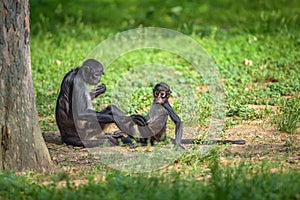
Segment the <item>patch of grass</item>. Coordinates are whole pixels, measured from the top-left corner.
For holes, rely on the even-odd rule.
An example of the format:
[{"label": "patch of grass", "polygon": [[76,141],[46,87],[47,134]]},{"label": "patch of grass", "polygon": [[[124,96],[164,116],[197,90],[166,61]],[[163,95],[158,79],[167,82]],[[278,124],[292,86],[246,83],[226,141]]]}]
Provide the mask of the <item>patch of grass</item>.
[{"label": "patch of grass", "polygon": [[296,96],[295,97],[282,99],[279,103],[280,107],[280,109],[277,113],[272,120],[273,123],[277,125],[280,131],[288,132],[289,133],[293,133],[296,129],[300,127],[300,103],[299,98],[300,97]]},{"label": "patch of grass", "polygon": [[[142,26],[156,26],[174,29],[187,34],[199,42],[214,59],[222,75],[227,96],[228,116],[234,114],[253,119],[259,117],[255,110],[243,109],[244,105],[250,104],[267,105],[275,105],[285,95],[292,95],[299,91],[299,79],[300,69],[298,60],[299,54],[299,40],[297,32],[300,28],[298,23],[299,10],[298,12],[299,2],[295,1],[259,2],[241,1],[243,2],[218,1],[214,2],[204,1],[200,4],[195,2],[188,2],[180,3],[175,1],[161,2],[150,1],[142,3],[134,0],[126,2],[120,1],[111,2],[105,1],[96,1],[88,3],[84,1],[71,2],[67,0],[59,1],[55,0],[47,1],[41,1],[31,0],[31,49],[33,73],[38,109],[43,130],[51,129],[48,116],[54,113],[55,105],[60,83],[63,77],[70,69],[80,65],[85,57],[98,43],[120,31]],[[182,75],[177,84],[191,84],[193,89],[203,85],[203,79],[190,64],[175,56],[159,51],[143,50],[125,55],[106,69],[106,74],[102,79],[108,88],[107,93],[103,95],[99,104],[109,104],[112,97],[111,93],[119,79],[133,67],[142,65],[146,63],[160,63],[167,66],[171,66],[176,72]],[[133,112],[145,109],[146,102],[140,101],[133,97],[134,105],[130,105],[125,109]],[[204,112],[199,118],[200,123],[205,123],[210,116]],[[200,105],[211,104],[200,95]],[[239,106],[237,110],[233,112],[232,108]],[[246,64],[246,60],[252,61]],[[144,88],[139,90],[148,91]]]},{"label": "patch of grass", "polygon": [[229,117],[233,117],[240,118],[243,120],[251,120],[260,119],[268,115],[269,114],[273,113],[272,109],[270,107],[266,106],[265,105],[264,109],[258,109],[252,108],[246,105],[244,105],[237,103],[237,104],[230,107],[227,113],[228,118]]},{"label": "patch of grass", "polygon": [[88,183],[77,186],[68,178],[66,174],[62,174],[52,179],[52,184],[43,185],[39,184],[35,179],[26,175],[17,176],[13,173],[6,173],[0,172],[0,197],[6,199],[96,199],[102,198],[107,199],[174,199],[208,199],[221,199],[219,198],[231,199],[298,199],[299,195],[300,175],[298,171],[282,171],[270,172],[272,165],[264,163],[260,165],[245,164],[228,166],[228,167],[221,166],[217,160],[214,159],[209,162],[205,172],[201,171],[197,171],[197,178],[185,174],[186,172],[167,171],[156,174],[140,174],[132,175],[112,170],[106,172],[105,180],[94,180],[92,175],[87,177]]}]

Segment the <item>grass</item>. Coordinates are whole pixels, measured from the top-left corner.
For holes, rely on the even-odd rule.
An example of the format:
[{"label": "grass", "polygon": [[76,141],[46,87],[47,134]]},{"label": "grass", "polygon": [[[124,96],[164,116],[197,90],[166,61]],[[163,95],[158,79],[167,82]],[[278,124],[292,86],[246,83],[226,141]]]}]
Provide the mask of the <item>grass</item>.
[{"label": "grass", "polygon": [[300,122],[300,106],[299,97],[295,96],[296,97],[282,99],[279,104],[281,109],[280,110],[274,118],[273,121],[273,123],[277,124],[278,127],[280,131],[282,131],[290,133],[294,133],[296,130],[296,129],[300,127],[299,120]]},{"label": "grass", "polygon": [[[42,131],[57,130],[54,116],[55,104],[62,78],[67,71],[81,64],[87,55],[102,41],[118,33],[132,28],[152,26],[168,28],[182,32],[197,41],[214,60],[221,74],[226,97],[226,115],[229,119],[226,123],[226,128],[246,120],[262,119],[268,116],[275,116],[272,120],[279,130],[292,133],[285,145],[293,147],[295,138],[293,134],[299,125],[300,64],[299,59],[300,34],[299,13],[300,2],[295,0],[261,1],[239,1],[221,0],[211,1],[205,0],[200,3],[193,1],[180,2],[176,1],[166,1],[158,2],[153,0],[145,2],[135,0],[97,1],[90,2],[84,1],[31,0],[31,55],[33,75],[38,109]],[[185,169],[179,170],[164,170],[151,174],[128,174],[101,166],[93,167],[94,171],[84,172],[83,178],[88,182],[75,187],[69,173],[43,175],[27,173],[23,174],[0,172],[0,197],[6,199],[93,199],[102,197],[106,199],[238,199],[299,199],[300,175],[298,171],[287,169],[269,161],[231,165],[222,165],[217,153],[201,159],[197,153],[189,152],[178,160]],[[135,84],[136,89],[122,108],[129,113],[143,113],[148,109],[151,84],[145,85],[143,81],[147,74],[142,74],[140,69],[146,64],[157,64],[170,67],[171,75],[166,76],[162,71],[153,71],[153,81],[167,77],[174,87],[172,104],[182,117],[186,116],[185,108],[190,113],[199,113],[192,116],[203,127],[207,127],[211,114],[211,96],[201,75],[184,59],[171,53],[157,50],[142,49],[122,56],[106,68],[102,81],[107,87],[107,91],[95,105],[109,104],[114,97],[114,88],[120,88],[126,91],[130,89],[130,85]],[[180,101],[185,97],[194,97],[191,108]],[[123,83],[124,78],[130,78],[135,69],[138,73],[136,79]],[[43,185],[42,179],[51,180],[51,184]],[[279,112],[273,111],[272,106],[281,108]],[[106,180],[97,180],[100,174],[104,176]],[[183,92],[177,88],[191,88]],[[67,183],[66,186],[59,186],[61,182]],[[261,105],[264,109],[254,109]],[[172,79],[175,75],[180,78]],[[272,169],[275,165],[277,170]]]},{"label": "grass", "polygon": [[[143,4],[133,1],[128,2],[116,1],[112,3],[108,1],[97,1],[91,4],[84,1],[78,1],[74,3],[70,1],[39,1],[31,0],[31,19],[32,39],[31,43],[33,74],[38,104],[38,108],[41,118],[41,125],[43,130],[56,129],[53,113],[60,83],[66,71],[80,64],[87,54],[103,40],[121,31],[143,26],[160,26],[177,30],[190,36],[199,42],[214,59],[222,75],[227,98],[228,116],[234,116],[249,119],[263,117],[266,113],[258,113],[254,109],[250,110],[244,106],[249,104],[256,105],[277,106],[284,96],[293,96],[299,92],[299,50],[299,32],[300,28],[298,22],[299,14],[297,1],[259,2],[253,3],[246,1],[235,3],[228,1],[204,2],[200,4],[194,2],[178,3],[174,1],[165,2],[159,5],[154,0]],[[141,50],[127,54],[114,62],[107,69],[103,81],[108,87],[108,91],[98,104],[106,104],[111,102],[113,89],[120,78],[135,66],[140,66],[146,63],[159,63],[163,65],[174,67],[177,72],[181,73],[181,84],[191,85],[192,89],[204,85],[203,80],[195,70],[190,68],[190,64],[179,57],[160,51]],[[143,110],[145,106],[133,95],[132,104],[126,110],[133,113]],[[142,95],[147,99],[149,88],[140,90],[138,97]],[[211,115],[209,113],[201,112],[200,122]],[[207,92],[201,92],[197,98],[203,99]],[[206,104],[211,103],[205,100]],[[246,63],[247,59],[251,63]]]},{"label": "grass", "polygon": [[92,172],[97,174],[90,174],[86,175],[87,183],[77,186],[69,179],[68,175],[64,174],[57,178],[53,178],[51,182],[47,184],[41,184],[34,179],[31,174],[23,174],[23,176],[19,176],[9,173],[0,172],[0,195],[5,199],[93,199],[97,198],[112,199],[184,199],[281,199],[299,199],[299,193],[300,175],[299,171],[286,171],[282,170],[271,172],[272,167],[270,163],[252,164],[233,165],[225,167],[220,165],[217,160],[211,160],[206,171],[201,171],[202,167],[199,167],[192,175],[183,170],[179,171],[170,170],[172,171],[164,170],[157,173],[159,174],[128,174],[113,170],[106,170],[105,181],[101,180],[95,180],[96,177],[103,173],[103,166],[99,166],[98,171]]}]

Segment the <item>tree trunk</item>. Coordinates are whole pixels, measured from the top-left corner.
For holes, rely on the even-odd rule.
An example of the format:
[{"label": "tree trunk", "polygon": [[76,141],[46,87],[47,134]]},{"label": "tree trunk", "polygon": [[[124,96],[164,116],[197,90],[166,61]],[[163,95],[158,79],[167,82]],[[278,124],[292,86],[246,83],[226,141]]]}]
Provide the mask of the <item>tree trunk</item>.
[{"label": "tree trunk", "polygon": [[0,170],[16,170],[31,169],[44,170],[48,169],[52,166],[48,150],[42,137],[38,123],[38,119],[36,107],[31,68],[30,52],[29,6],[29,0],[1,0],[0,3],[0,68]]}]

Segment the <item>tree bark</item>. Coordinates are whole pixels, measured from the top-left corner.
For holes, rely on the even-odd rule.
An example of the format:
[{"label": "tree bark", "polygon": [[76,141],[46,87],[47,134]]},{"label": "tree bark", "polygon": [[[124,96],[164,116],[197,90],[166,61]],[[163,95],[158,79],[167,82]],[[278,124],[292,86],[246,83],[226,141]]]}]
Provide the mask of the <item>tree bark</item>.
[{"label": "tree bark", "polygon": [[0,3],[0,82],[0,170],[21,170],[25,169],[48,170],[52,165],[48,150],[42,137],[38,121],[33,84],[31,68],[30,51],[29,6],[29,0],[1,0]]}]

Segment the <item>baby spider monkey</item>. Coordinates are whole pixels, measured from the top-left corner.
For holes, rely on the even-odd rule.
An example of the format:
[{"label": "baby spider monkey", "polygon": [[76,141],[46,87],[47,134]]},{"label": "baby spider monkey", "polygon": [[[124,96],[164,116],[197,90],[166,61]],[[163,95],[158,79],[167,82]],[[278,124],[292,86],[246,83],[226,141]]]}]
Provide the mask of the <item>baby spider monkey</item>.
[{"label": "baby spider monkey", "polygon": [[[124,144],[133,143],[134,138],[139,144],[146,145],[149,140],[152,145],[156,142],[163,141],[167,138],[166,135],[166,128],[168,117],[169,116],[176,126],[175,131],[175,138],[174,142],[175,146],[180,146],[182,138],[183,128],[183,123],[172,107],[169,103],[168,100],[171,94],[170,86],[163,82],[159,82],[153,89],[153,102],[151,108],[146,116],[136,115],[131,116],[135,123],[135,128],[130,128],[131,132],[134,129],[134,133],[129,133],[129,127],[122,126],[122,124],[118,124],[121,130],[121,134],[115,134],[115,139],[120,139]],[[146,126],[143,120],[140,124],[139,119],[146,119]],[[122,133],[123,132],[130,136],[127,137],[123,136]]]},{"label": "baby spider monkey", "polygon": [[[229,143],[234,144],[239,144],[241,145],[245,144],[245,140],[215,140],[201,141],[194,139],[182,139],[183,131],[183,123],[180,118],[174,110],[170,104],[168,100],[171,95],[171,91],[169,86],[163,82],[159,82],[153,89],[153,102],[148,114],[144,117],[140,115],[132,115],[131,117],[134,121],[135,124],[133,128],[132,127],[124,126],[124,124],[118,123],[118,127],[121,129],[120,134],[115,134],[113,137],[117,139],[121,139],[123,144],[132,144],[134,140],[143,145],[147,144],[150,139],[151,146],[156,142],[162,141],[166,140],[166,128],[168,117],[169,115],[171,119],[175,124],[175,139],[171,141],[178,147],[185,149],[181,144],[200,144],[204,145],[219,144],[225,144]],[[123,132],[127,133],[128,137],[126,137],[121,133]],[[134,133],[131,131],[134,130]]]}]

